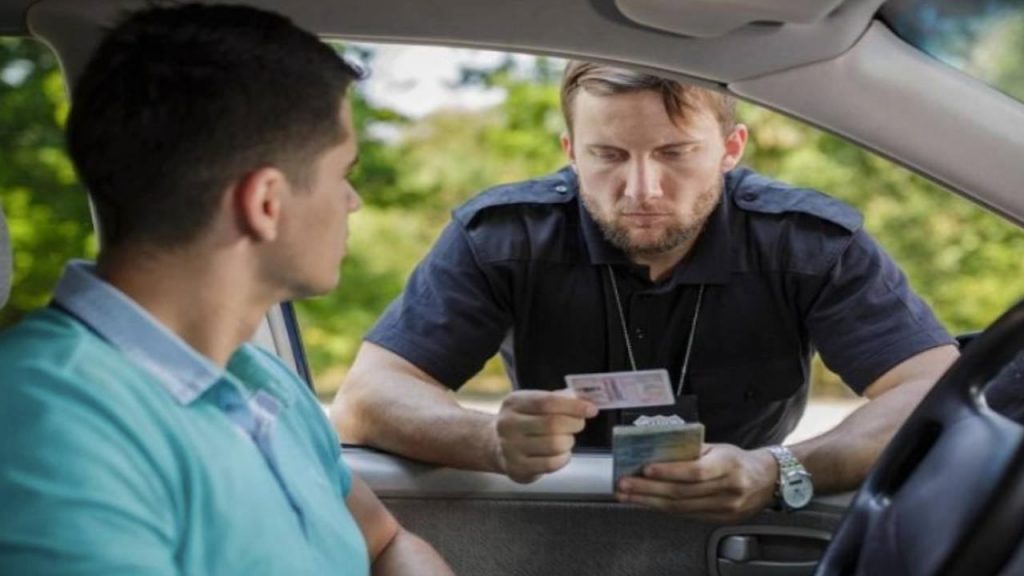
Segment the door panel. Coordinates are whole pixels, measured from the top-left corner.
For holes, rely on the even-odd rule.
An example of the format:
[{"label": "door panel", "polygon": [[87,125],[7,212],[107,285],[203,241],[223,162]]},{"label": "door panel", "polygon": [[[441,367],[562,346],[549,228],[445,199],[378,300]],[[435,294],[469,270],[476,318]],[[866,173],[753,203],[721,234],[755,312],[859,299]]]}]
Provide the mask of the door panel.
[{"label": "door panel", "polygon": [[[459,574],[504,575],[557,575],[604,574],[625,575],[708,574],[761,576],[806,574],[849,503],[849,495],[816,499],[809,508],[795,514],[765,511],[743,525],[726,527],[691,521],[672,514],[616,503],[611,494],[611,458],[606,454],[578,454],[566,468],[528,485],[519,485],[500,475],[436,468],[364,448],[346,447],[346,460],[353,471],[368,482],[405,527],[431,542]],[[785,571],[786,565],[796,563],[797,572]]]}]

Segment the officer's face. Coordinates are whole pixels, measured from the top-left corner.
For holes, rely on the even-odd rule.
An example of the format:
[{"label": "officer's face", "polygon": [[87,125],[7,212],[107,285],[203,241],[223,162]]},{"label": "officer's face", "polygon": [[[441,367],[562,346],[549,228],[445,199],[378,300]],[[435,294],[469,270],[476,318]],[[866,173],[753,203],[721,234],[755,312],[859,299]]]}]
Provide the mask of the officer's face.
[{"label": "officer's face", "polygon": [[711,111],[689,112],[685,118],[672,121],[658,92],[648,91],[602,96],[580,90],[575,99],[572,140],[563,136],[563,146],[579,174],[581,196],[588,210],[610,241],[638,261],[643,262],[666,255],[682,255],[688,250],[721,196],[723,174],[738,163],[746,137],[746,127],[740,126],[726,138]]}]

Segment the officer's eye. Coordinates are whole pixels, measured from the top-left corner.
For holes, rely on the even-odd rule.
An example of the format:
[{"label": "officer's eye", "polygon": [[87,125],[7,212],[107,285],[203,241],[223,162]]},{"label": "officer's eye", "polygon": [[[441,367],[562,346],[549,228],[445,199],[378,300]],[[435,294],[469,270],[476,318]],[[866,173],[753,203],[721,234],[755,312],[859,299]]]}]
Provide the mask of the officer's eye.
[{"label": "officer's eye", "polygon": [[684,158],[694,151],[695,146],[674,146],[668,148],[660,149],[658,152],[662,158],[670,160],[678,160]]},{"label": "officer's eye", "polygon": [[596,148],[589,150],[594,157],[603,162],[615,162],[623,160],[625,158],[625,154],[621,151],[609,148]]}]

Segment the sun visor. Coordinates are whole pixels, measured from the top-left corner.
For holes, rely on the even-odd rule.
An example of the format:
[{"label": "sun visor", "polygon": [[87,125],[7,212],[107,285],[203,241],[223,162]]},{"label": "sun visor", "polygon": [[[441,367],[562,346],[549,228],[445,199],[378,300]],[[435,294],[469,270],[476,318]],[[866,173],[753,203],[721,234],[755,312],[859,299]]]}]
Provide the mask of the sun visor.
[{"label": "sun visor", "polygon": [[823,20],[842,4],[844,0],[615,0],[615,4],[625,17],[641,25],[685,36],[701,38],[712,38],[722,36],[742,27],[755,23],[788,24],[814,24]]}]

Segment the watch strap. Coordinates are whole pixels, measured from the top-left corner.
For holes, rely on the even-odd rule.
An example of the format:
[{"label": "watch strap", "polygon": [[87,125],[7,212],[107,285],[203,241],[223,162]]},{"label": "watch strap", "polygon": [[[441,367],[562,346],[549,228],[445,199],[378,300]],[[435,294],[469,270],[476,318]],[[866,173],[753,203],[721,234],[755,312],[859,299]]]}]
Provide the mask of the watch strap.
[{"label": "watch strap", "polygon": [[775,498],[775,509],[786,511],[791,511],[796,509],[787,502],[783,495],[783,484],[795,473],[799,473],[809,479],[810,475],[806,469],[789,449],[780,445],[774,445],[767,448],[778,463],[779,471],[776,483]]}]

